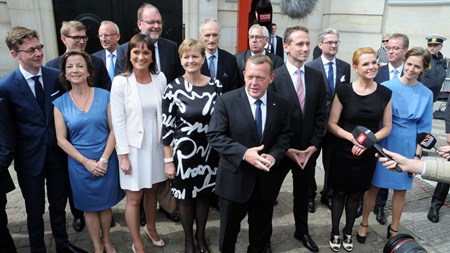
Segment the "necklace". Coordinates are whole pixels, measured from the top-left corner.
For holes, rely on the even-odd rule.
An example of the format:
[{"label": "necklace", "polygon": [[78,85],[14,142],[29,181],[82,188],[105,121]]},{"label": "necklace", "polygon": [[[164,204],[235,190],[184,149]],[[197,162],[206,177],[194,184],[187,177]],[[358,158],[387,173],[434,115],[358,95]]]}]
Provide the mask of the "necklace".
[{"label": "necklace", "polygon": [[69,92],[70,95],[75,104],[81,111],[85,113],[86,111],[85,112],[85,107],[86,107],[90,97],[90,93],[91,89],[90,87],[88,91],[88,97],[87,95],[86,101],[85,101],[83,106],[80,106],[73,95],[72,92]]}]

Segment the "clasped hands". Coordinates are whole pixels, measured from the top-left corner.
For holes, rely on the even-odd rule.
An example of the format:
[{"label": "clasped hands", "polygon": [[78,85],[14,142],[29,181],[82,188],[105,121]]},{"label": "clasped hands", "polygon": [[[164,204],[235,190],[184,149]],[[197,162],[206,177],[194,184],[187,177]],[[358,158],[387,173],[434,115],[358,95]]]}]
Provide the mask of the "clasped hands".
[{"label": "clasped hands", "polygon": [[102,163],[99,159],[99,161],[96,161],[91,159],[87,159],[82,163],[89,172],[94,176],[103,176],[106,174],[107,170],[107,164]]},{"label": "clasped hands", "polygon": [[264,171],[269,172],[271,168],[276,162],[275,158],[272,155],[263,153],[260,156],[258,152],[264,149],[264,145],[261,145],[261,146],[250,148],[246,150],[244,157],[245,161],[247,162],[256,168]]},{"label": "clasped hands", "polygon": [[290,159],[298,164],[301,169],[304,169],[309,160],[309,159],[312,155],[314,153],[317,151],[316,147],[312,146],[311,146],[304,150],[298,150],[293,148],[289,148],[286,154]]}]

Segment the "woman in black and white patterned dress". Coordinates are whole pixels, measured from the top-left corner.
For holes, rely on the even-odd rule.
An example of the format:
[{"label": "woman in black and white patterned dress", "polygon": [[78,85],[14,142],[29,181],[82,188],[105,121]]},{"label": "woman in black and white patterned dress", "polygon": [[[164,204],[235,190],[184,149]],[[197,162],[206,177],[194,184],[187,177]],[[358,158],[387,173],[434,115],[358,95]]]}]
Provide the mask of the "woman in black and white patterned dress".
[{"label": "woman in black and white patterned dress", "polygon": [[179,52],[181,63],[185,71],[184,75],[177,78],[168,85],[164,92],[162,104],[163,118],[163,126],[162,130],[165,162],[165,172],[168,178],[173,178],[172,194],[177,198],[179,205],[179,213],[185,234],[185,252],[194,252],[194,243],[193,224],[195,219],[197,229],[195,235],[201,252],[209,252],[205,237],[205,230],[209,209],[209,198],[214,188],[219,157],[215,150],[208,144],[206,134],[216,98],[220,95],[222,87],[220,81],[201,74],[200,70],[205,58],[205,47],[202,42],[192,39],[185,39],[179,48]]}]

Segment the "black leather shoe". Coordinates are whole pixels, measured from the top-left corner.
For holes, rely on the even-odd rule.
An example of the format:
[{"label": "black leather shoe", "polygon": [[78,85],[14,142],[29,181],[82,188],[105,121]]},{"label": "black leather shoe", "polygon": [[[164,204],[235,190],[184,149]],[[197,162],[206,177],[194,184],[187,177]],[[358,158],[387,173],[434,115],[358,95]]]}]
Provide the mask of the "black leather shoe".
[{"label": "black leather shoe", "polygon": [[114,227],[115,225],[115,220],[113,215],[111,218],[111,222],[110,227]]},{"label": "black leather shoe", "polygon": [[145,226],[146,224],[146,219],[145,212],[142,210],[140,210],[140,226]]},{"label": "black leather shoe", "polygon": [[376,219],[381,225],[385,225],[387,221],[386,218],[385,211],[384,213],[384,208],[379,208],[381,209],[377,209],[377,212],[374,208],[374,212],[376,215]]},{"label": "black leather shoe", "polygon": [[428,213],[427,217],[430,221],[434,223],[438,223],[439,221],[439,209],[432,207],[430,207],[430,209]]},{"label": "black leather shoe", "polygon": [[314,252],[319,252],[319,250],[316,244],[312,239],[310,235],[308,234],[301,235],[294,233],[294,238],[295,238],[303,243],[304,247],[308,249],[309,251]]},{"label": "black leather shoe", "polygon": [[310,213],[314,213],[315,211],[315,206],[314,199],[309,199],[308,202],[307,206],[309,214]]},{"label": "black leather shoe", "polygon": [[77,247],[70,243],[69,244],[67,247],[59,249],[56,249],[56,252],[59,253],[88,253],[88,252],[82,249]]},{"label": "black leather shoe", "polygon": [[179,217],[178,213],[176,213],[172,214],[168,212],[160,207],[159,209],[160,211],[161,212],[165,214],[166,218],[174,222],[178,222],[180,221],[180,217]]},{"label": "black leather shoe", "polygon": [[332,199],[331,197],[323,196],[322,195],[320,202],[321,200],[321,203],[328,207],[331,211],[332,205]]},{"label": "black leather shoe", "polygon": [[82,216],[78,218],[76,218],[74,217],[73,223],[72,225],[74,230],[78,232],[80,232],[84,229],[85,225],[85,220],[83,216]]}]

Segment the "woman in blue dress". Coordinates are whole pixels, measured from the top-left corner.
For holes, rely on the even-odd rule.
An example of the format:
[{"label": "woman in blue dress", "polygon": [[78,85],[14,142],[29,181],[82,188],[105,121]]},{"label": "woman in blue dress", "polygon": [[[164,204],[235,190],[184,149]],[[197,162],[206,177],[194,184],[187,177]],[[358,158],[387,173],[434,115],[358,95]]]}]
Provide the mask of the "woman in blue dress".
[{"label": "woman in blue dress", "polygon": [[119,184],[118,161],[114,150],[115,138],[112,130],[109,103],[109,92],[105,90],[94,87],[89,78],[93,76],[93,67],[90,57],[87,53],[79,51],[69,51],[64,54],[62,61],[60,79],[67,92],[54,101],[54,115],[56,131],[57,143],[68,155],[68,169],[75,207],[85,212],[85,219],[93,244],[95,253],[112,253],[116,252],[109,238],[109,233],[112,216],[111,207],[117,204],[124,196]]},{"label": "woman in blue dress", "polygon": [[[432,126],[432,113],[433,95],[430,90],[417,80],[429,66],[431,60],[431,56],[428,51],[420,47],[416,47],[409,50],[405,55],[405,59],[403,75],[399,78],[394,78],[382,84],[392,90],[392,108],[393,120],[392,129],[390,135],[381,141],[380,145],[387,149],[401,154],[409,158],[421,159],[422,149],[416,142],[416,137],[418,133],[425,132],[430,133]],[[358,238],[365,238],[367,231],[368,221],[369,215],[373,207],[379,188],[384,188],[393,189],[394,193],[392,199],[392,222],[387,228],[387,238],[394,236],[398,233],[398,228],[405,201],[406,190],[411,189],[412,185],[413,177],[409,174],[405,172],[394,172],[386,169],[382,164],[378,162],[372,179],[372,186],[365,195],[364,200],[364,208],[362,221],[358,233]]]}]

